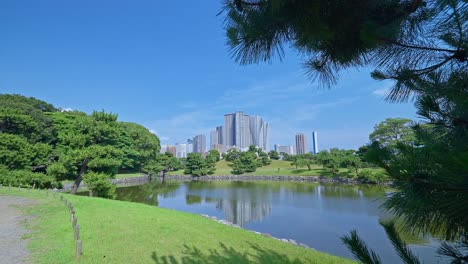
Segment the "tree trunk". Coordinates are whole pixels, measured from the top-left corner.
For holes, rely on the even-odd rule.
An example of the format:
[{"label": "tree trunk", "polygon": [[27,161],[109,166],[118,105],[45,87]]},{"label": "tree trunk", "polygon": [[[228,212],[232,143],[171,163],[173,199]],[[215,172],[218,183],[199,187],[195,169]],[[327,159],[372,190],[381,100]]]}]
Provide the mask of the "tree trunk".
[{"label": "tree trunk", "polygon": [[89,159],[86,159],[82,162],[81,166],[80,171],[77,178],[76,178],[74,183],[70,192],[72,194],[76,194],[78,189],[80,185],[82,180],[83,180],[83,176],[86,171],[88,160]]}]

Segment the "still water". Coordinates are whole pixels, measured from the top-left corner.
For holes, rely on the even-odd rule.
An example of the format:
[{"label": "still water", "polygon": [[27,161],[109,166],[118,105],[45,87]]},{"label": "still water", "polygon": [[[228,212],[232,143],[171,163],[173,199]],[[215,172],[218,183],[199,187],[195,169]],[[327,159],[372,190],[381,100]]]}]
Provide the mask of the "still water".
[{"label": "still water", "polygon": [[[139,202],[161,207],[199,214],[205,214],[229,221],[247,229],[270,234],[275,237],[293,239],[318,250],[332,254],[349,258],[353,258],[347,249],[342,243],[340,237],[349,233],[350,230],[355,229],[368,246],[377,252],[385,263],[401,263],[385,234],[384,229],[380,226],[379,221],[389,219],[389,215],[385,214],[379,207],[385,194],[388,190],[380,186],[324,184],[308,183],[281,182],[183,182],[167,181],[163,183],[155,182],[145,185],[117,188],[118,200]],[[400,235],[421,258],[427,263],[443,263],[435,255],[437,243],[429,238],[419,237],[401,231]]]}]

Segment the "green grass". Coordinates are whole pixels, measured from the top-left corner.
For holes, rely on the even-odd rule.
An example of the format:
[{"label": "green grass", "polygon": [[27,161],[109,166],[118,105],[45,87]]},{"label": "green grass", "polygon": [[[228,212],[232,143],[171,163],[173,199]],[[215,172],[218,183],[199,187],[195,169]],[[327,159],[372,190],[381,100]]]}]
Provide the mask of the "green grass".
[{"label": "green grass", "polygon": [[120,173],[115,175],[115,179],[128,178],[132,178],[144,176],[143,175],[142,173]]},{"label": "green grass", "polygon": [[[288,161],[272,160],[272,164],[258,168],[255,172],[241,174],[244,175],[277,176],[331,176],[331,174],[327,171],[320,165],[313,165],[310,171],[307,167],[301,168],[297,168]],[[222,175],[232,175],[231,170],[233,169],[228,166],[229,162],[222,160],[216,163],[216,170],[213,175],[217,176]],[[348,169],[340,169],[339,176],[347,176],[349,171]],[[174,175],[184,175],[184,170],[178,170],[168,173]]]},{"label": "green grass", "polygon": [[[69,195],[64,193],[65,198],[71,201],[75,208],[83,242],[83,255],[80,263],[172,263],[271,263],[284,264],[293,263],[297,264],[308,263],[352,263],[352,261],[292,245],[236,228],[223,225],[197,215],[135,203]],[[25,208],[25,213],[36,216],[27,226],[32,230],[30,246],[32,253],[32,263],[69,263],[74,261],[74,240],[68,210],[60,201],[42,193],[11,190],[1,188],[0,195],[17,195],[31,198],[36,201],[35,205]]]}]

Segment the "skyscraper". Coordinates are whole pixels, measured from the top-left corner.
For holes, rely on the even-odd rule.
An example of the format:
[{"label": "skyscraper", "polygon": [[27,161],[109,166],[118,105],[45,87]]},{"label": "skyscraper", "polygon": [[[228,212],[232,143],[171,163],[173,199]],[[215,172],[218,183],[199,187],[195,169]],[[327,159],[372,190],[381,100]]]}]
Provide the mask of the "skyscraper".
[{"label": "skyscraper", "polygon": [[312,134],[313,144],[313,153],[316,154],[319,152],[318,148],[317,133],[315,130]]},{"label": "skyscraper", "polygon": [[302,133],[297,133],[295,137],[296,145],[296,153],[297,155],[304,154],[308,152],[308,145],[306,136]]},{"label": "skyscraper", "polygon": [[203,157],[206,153],[206,139],[205,135],[201,134],[196,136],[193,139],[193,152],[199,153],[203,155]]},{"label": "skyscraper", "polygon": [[223,127],[221,126],[217,126],[216,129],[210,132],[210,149],[215,149],[214,146],[218,144],[221,145],[223,144]]},{"label": "skyscraper", "polygon": [[265,123],[261,117],[257,116],[250,116],[239,111],[234,113],[224,115],[224,127],[222,127],[222,134],[223,138],[221,144],[228,146],[235,146],[241,150],[246,149],[251,145],[259,147],[266,151],[269,151],[269,130],[268,123]]}]

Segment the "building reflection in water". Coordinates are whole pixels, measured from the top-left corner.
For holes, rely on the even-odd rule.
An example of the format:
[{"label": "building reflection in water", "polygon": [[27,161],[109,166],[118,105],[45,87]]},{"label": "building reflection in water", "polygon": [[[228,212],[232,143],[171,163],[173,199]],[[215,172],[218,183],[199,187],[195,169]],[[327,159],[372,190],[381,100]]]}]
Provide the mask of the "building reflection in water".
[{"label": "building reflection in water", "polygon": [[216,208],[223,211],[226,219],[228,221],[241,226],[245,226],[247,223],[255,221],[261,221],[267,216],[271,214],[272,208],[270,203],[263,203],[253,202],[246,200],[229,200],[219,199],[216,204]]}]

